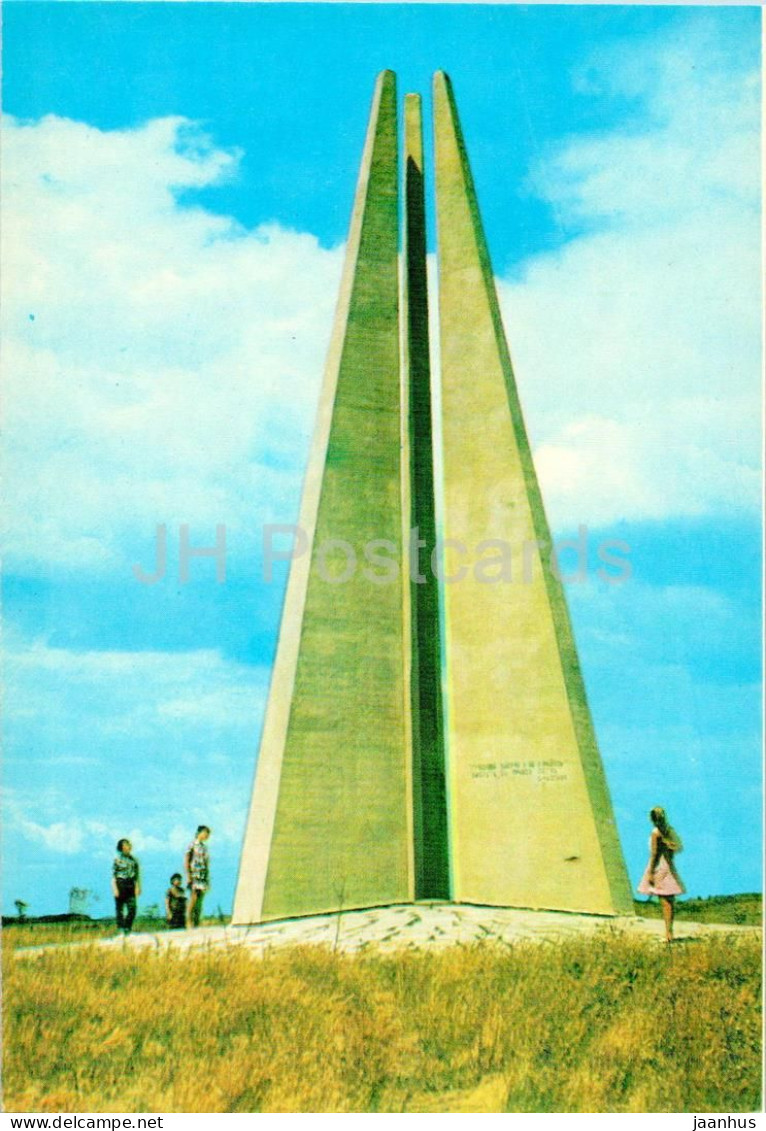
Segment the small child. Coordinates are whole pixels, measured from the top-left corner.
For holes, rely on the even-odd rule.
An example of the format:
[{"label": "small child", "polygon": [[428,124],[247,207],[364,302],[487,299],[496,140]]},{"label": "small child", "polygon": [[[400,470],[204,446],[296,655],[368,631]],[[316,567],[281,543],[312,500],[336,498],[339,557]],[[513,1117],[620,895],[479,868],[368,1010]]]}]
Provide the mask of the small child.
[{"label": "small child", "polygon": [[166,920],[168,929],[183,929],[186,925],[186,912],[187,898],[182,885],[182,875],[176,872],[170,878],[170,887],[166,894]]}]

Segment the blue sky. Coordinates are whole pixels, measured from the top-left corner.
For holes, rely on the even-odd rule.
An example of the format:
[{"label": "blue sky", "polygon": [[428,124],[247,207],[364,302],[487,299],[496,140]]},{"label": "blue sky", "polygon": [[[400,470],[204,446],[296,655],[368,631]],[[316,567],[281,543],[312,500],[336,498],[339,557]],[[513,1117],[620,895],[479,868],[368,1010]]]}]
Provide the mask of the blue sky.
[{"label": "blue sky", "polygon": [[[543,7],[254,4],[11,3],[4,8],[5,270],[14,285],[4,310],[8,388],[6,473],[10,498],[5,590],[7,695],[4,910],[23,897],[35,912],[63,910],[72,884],[95,891],[94,912],[109,911],[108,867],[117,836],[131,835],[146,871],[146,903],[156,902],[198,820],[214,826],[215,903],[228,910],[279,619],[283,577],[267,586],[260,571],[259,532],[264,521],[294,521],[375,73],[390,66],[404,90],[428,91],[432,70],[446,68],[455,84],[531,438],[552,526],[560,537],[586,523],[592,543],[618,536],[630,544],[633,575],[623,586],[570,585],[568,593],[596,726],[633,882],[644,866],[649,806],[664,803],[688,844],[681,867],[691,894],[760,889],[760,408],[758,127],[760,14],[756,8]],[[228,526],[227,581],[218,586],[211,562],[194,562],[189,585],[177,581],[177,530],[186,521],[196,545],[212,544],[217,522]],[[172,534],[167,579],[151,588],[134,582],[132,563],[151,567],[155,526],[164,521]]]}]

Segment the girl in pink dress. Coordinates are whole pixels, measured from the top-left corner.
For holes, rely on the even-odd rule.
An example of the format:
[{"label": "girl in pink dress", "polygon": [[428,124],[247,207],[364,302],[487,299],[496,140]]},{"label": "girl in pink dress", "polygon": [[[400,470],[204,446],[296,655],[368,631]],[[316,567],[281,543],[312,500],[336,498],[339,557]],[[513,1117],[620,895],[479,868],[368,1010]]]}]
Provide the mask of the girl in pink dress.
[{"label": "girl in pink dress", "polygon": [[656,807],[651,810],[649,817],[653,827],[649,842],[650,856],[648,865],[637,889],[641,893],[647,895],[657,895],[661,902],[667,943],[673,942],[673,925],[675,910],[675,896],[684,893],[685,889],[673,863],[674,853],[683,850],[681,839],[669,823],[664,808]]}]

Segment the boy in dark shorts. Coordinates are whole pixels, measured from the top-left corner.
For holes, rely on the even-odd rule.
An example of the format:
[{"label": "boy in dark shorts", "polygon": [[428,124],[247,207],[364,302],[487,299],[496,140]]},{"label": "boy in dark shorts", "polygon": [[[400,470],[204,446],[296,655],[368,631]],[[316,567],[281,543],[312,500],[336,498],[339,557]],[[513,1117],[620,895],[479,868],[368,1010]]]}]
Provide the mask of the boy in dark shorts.
[{"label": "boy in dark shorts", "polygon": [[136,916],[137,898],[140,894],[140,864],[133,855],[131,841],[122,837],[117,843],[117,855],[113,863],[112,887],[115,900],[116,921],[117,929],[126,935],[130,933]]},{"label": "boy in dark shorts", "polygon": [[170,878],[170,886],[166,894],[166,922],[169,929],[184,929],[186,925],[186,914],[187,898],[183,887],[181,874],[175,873]]}]

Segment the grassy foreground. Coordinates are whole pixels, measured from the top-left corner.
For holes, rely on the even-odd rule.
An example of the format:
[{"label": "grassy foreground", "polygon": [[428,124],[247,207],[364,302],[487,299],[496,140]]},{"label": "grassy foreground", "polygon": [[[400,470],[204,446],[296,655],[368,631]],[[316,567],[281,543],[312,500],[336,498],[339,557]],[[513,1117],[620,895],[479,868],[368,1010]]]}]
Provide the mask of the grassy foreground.
[{"label": "grassy foreground", "polygon": [[620,938],[606,927],[602,936],[552,944],[454,946],[445,950],[352,956],[317,947],[278,949],[262,959],[236,948],[190,954],[109,952],[89,947],[14,961],[11,948],[5,952],[5,1106],[7,1111],[276,1112],[425,1111],[611,1112],[756,1111],[760,1102],[760,940],[757,935],[712,937],[664,948],[649,940]]}]

